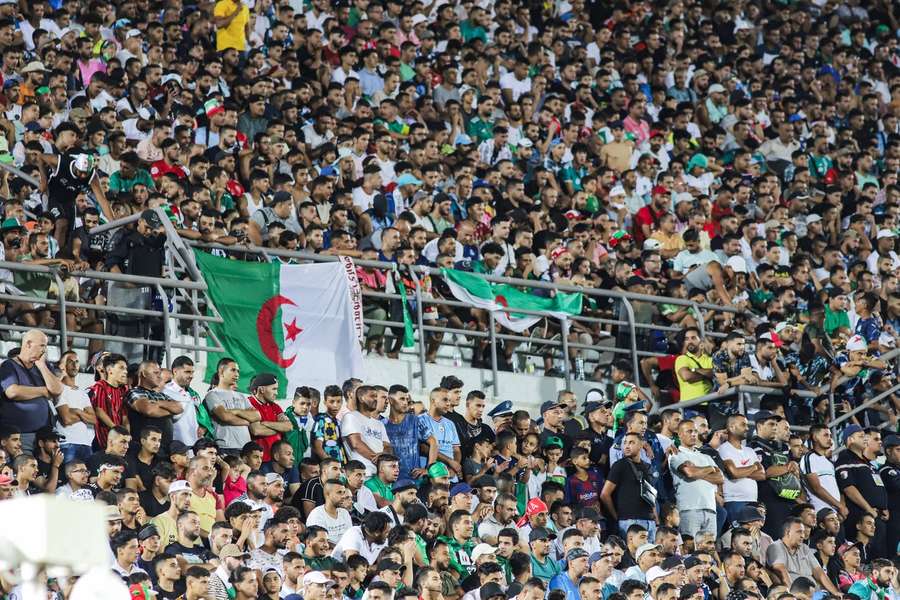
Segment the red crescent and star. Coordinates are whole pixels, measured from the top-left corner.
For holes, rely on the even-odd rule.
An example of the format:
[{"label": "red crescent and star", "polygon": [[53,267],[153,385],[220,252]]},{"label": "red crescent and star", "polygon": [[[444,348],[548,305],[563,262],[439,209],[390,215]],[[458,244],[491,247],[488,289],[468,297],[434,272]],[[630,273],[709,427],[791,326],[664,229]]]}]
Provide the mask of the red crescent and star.
[{"label": "red crescent and star", "polygon": [[[284,357],[275,340],[271,325],[276,318],[279,308],[283,305],[297,306],[292,300],[282,295],[277,295],[267,300],[261,307],[257,317],[256,326],[260,346],[267,358],[281,368],[289,368],[295,360],[296,356]],[[292,322],[285,324],[285,342],[294,342],[298,336],[302,333],[303,329],[297,326],[297,321],[294,317]]]}]

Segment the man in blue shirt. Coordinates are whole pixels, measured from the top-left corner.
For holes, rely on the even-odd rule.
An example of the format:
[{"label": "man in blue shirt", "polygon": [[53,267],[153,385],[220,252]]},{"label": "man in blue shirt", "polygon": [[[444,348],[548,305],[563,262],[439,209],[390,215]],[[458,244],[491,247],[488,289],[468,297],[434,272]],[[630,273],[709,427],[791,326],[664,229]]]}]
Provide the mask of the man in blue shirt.
[{"label": "man in blue shirt", "polygon": [[448,390],[439,387],[433,389],[430,394],[430,405],[428,413],[422,414],[418,417],[420,425],[428,429],[437,442],[438,450],[437,460],[445,464],[451,472],[451,476],[462,477],[461,454],[460,442],[456,428],[452,421],[445,416],[451,409]]},{"label": "man in blue shirt", "polygon": [[410,398],[408,389],[401,385],[393,385],[389,390],[389,415],[382,419],[395,454],[399,460],[400,479],[415,479],[423,476],[425,471],[420,464],[419,442],[427,443],[429,448],[426,464],[431,465],[437,460],[438,450],[438,443],[431,430],[425,421],[417,419],[414,413],[410,411]]},{"label": "man in blue shirt", "polygon": [[589,554],[582,548],[572,548],[566,555],[566,569],[553,577],[550,581],[549,586],[549,590],[553,590],[560,589],[566,591],[566,600],[581,600],[578,584],[580,580],[588,571],[588,562]]}]

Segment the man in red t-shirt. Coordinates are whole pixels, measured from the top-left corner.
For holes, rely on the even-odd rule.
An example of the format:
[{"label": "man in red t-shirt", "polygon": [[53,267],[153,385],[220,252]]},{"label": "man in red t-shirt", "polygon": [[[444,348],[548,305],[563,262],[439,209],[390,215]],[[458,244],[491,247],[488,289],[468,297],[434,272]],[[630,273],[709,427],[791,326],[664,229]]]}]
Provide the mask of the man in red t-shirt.
[{"label": "man in red t-shirt", "polygon": [[161,142],[161,149],[163,153],[163,158],[155,162],[151,165],[150,174],[152,179],[156,181],[165,174],[172,174],[180,179],[186,178],[190,173],[185,167],[178,164],[179,158],[179,147],[176,141],[170,137]]},{"label": "man in red t-shirt", "polygon": [[249,401],[251,405],[260,415],[260,422],[250,424],[250,432],[254,442],[258,443],[263,448],[263,462],[270,461],[272,445],[282,438],[282,434],[292,430],[292,424],[281,408],[276,402],[278,391],[278,382],[276,376],[270,373],[259,373],[251,380]]},{"label": "man in red t-shirt", "polygon": [[651,203],[639,209],[634,218],[634,230],[633,234],[636,244],[641,247],[644,240],[650,237],[659,227],[659,221],[662,216],[670,211],[671,201],[671,196],[669,190],[662,186],[655,186],[651,192]]}]

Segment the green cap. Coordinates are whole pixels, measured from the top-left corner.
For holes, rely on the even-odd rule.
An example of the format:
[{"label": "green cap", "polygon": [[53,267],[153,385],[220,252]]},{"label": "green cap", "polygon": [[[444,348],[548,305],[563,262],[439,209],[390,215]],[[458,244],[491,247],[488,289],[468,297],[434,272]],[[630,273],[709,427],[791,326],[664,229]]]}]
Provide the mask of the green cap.
[{"label": "green cap", "polygon": [[449,471],[447,467],[443,463],[437,462],[428,467],[427,474],[432,479],[436,478],[445,477],[449,477]]},{"label": "green cap", "polygon": [[708,168],[708,159],[705,155],[701,153],[697,153],[692,156],[689,161],[686,170],[689,174],[695,167],[700,167],[704,169]]},{"label": "green cap", "polygon": [[559,437],[555,436],[550,436],[545,440],[543,444],[543,448],[557,448],[561,449],[564,448],[564,443]]},{"label": "green cap", "polygon": [[624,400],[631,392],[636,386],[632,383],[628,382],[622,382],[616,385],[615,393],[617,400]]},{"label": "green cap", "polygon": [[0,231],[5,231],[13,229],[24,229],[24,227],[15,217],[11,217],[4,220],[0,224]]}]

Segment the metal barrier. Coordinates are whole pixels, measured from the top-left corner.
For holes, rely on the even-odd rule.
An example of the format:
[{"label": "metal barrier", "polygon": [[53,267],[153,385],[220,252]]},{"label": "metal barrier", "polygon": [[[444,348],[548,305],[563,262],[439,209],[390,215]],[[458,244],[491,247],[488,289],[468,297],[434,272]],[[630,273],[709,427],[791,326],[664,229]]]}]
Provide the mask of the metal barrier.
[{"label": "metal barrier", "polygon": [[[424,324],[424,306],[437,306],[471,308],[471,306],[453,299],[425,297],[422,291],[420,276],[440,275],[440,270],[424,266],[399,267],[394,263],[356,259],[355,263],[359,266],[390,271],[404,269],[414,284],[412,295],[415,300],[418,341],[419,376],[423,388],[427,387],[425,371],[427,337],[421,333],[437,333],[489,340],[493,385],[498,379],[497,342],[518,342],[549,349],[554,360],[561,359],[563,375],[567,386],[572,382],[570,351],[592,351],[599,354],[622,354],[630,356],[636,378],[640,374],[638,361],[641,356],[660,356],[664,354],[638,348],[638,331],[678,332],[679,328],[636,321],[633,304],[639,302],[658,304],[666,303],[693,309],[699,314],[702,309],[722,314],[735,314],[739,312],[734,308],[705,303],[700,304],[686,300],[602,289],[486,275],[481,276],[491,283],[507,284],[520,288],[538,289],[581,293],[588,297],[610,299],[621,303],[625,319],[584,315],[563,317],[544,311],[514,309],[517,314],[534,315],[559,323],[559,340],[517,335],[497,331],[492,313],[488,314],[489,326],[487,332],[453,329],[448,327]],[[271,261],[273,257],[312,262],[327,262],[339,260],[336,256],[239,245],[227,245],[189,241],[187,245],[200,249],[255,255],[266,261]],[[626,328],[628,343],[626,347],[598,344],[586,344],[570,340],[569,335],[573,323],[611,328]],[[400,300],[399,294],[364,291],[363,298]],[[367,319],[367,322],[391,328],[402,328],[403,322]],[[707,331],[701,319],[697,321],[702,333],[715,337],[724,337],[724,333]],[[529,354],[543,356],[547,354],[545,350]],[[473,351],[478,349],[477,343],[472,343]]]}]

